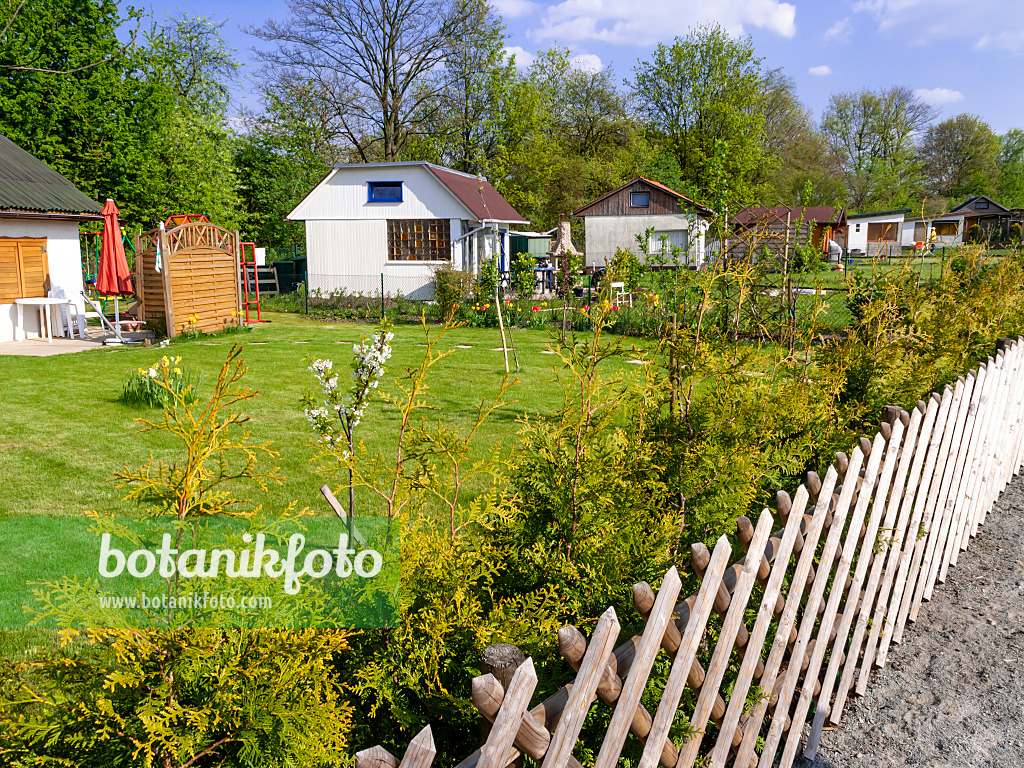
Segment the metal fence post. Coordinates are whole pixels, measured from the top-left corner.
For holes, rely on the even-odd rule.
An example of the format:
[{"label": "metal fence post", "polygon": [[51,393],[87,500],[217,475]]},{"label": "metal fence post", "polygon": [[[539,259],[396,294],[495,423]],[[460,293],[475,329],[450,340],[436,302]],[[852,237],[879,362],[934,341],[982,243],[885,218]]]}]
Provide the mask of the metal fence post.
[{"label": "metal fence post", "polygon": [[308,300],[309,296],[308,277],[308,273],[307,271],[306,278],[304,281],[305,308],[305,313],[308,317]]},{"label": "metal fence post", "polygon": [[381,273],[381,294],[380,298],[381,314],[381,321],[385,320],[385,305],[384,282],[384,273]]}]

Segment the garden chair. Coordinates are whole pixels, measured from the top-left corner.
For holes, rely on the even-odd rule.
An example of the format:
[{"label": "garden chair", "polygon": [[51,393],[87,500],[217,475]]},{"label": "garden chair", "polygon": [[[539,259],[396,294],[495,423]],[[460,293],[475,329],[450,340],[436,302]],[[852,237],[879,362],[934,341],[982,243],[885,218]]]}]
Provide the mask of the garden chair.
[{"label": "garden chair", "polygon": [[51,298],[58,298],[68,300],[67,304],[57,306],[56,321],[59,335],[75,339],[75,327],[77,326],[79,337],[84,340],[87,326],[85,315],[70,298],[62,287],[55,287],[50,289],[48,293]]},{"label": "garden chair", "polygon": [[612,282],[611,286],[613,302],[616,306],[627,306],[632,307],[632,293],[626,290],[624,282]]},{"label": "garden chair", "polygon": [[87,303],[95,314],[99,319],[102,327],[108,328],[113,334],[113,338],[109,337],[103,339],[103,345],[122,344],[126,345],[135,344],[141,344],[143,341],[136,339],[128,339],[123,336],[121,326],[130,327],[137,326],[141,323],[137,321],[123,321],[115,323],[110,321],[103,312],[101,307],[82,290],[82,295]]}]

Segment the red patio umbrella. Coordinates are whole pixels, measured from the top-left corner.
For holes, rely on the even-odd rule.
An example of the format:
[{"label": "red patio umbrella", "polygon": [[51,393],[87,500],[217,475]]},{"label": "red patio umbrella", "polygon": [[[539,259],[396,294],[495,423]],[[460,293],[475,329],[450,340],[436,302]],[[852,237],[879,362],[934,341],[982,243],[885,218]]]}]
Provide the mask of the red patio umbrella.
[{"label": "red patio umbrella", "polygon": [[95,287],[100,296],[115,296],[115,326],[120,332],[117,296],[134,293],[133,285],[124,250],[121,229],[117,218],[119,213],[114,201],[108,198],[102,210],[104,218],[100,254]]}]

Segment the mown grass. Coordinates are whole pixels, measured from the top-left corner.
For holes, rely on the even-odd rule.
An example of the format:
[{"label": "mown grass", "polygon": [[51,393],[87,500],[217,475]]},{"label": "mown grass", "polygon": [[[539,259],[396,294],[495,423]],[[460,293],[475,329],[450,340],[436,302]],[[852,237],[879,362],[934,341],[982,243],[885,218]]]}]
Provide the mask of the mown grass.
[{"label": "mown grass", "polygon": [[[266,492],[250,488],[251,499],[273,513],[294,501],[301,506],[323,506],[318,487],[325,481],[312,462],[316,453],[301,404],[304,393],[315,393],[308,360],[319,357],[331,358],[345,371],[352,358],[352,344],[374,332],[372,325],[318,323],[294,314],[267,314],[271,322],[255,326],[251,332],[175,342],[168,348],[111,348],[45,358],[0,356],[0,514],[75,514],[85,510],[120,512],[131,508],[110,478],[122,466],[140,466],[150,454],[171,461],[177,454],[173,439],[162,433],[139,434],[138,418],[157,416],[158,410],[132,408],[119,400],[127,372],[154,364],[163,354],[181,355],[183,368],[201,374],[200,395],[208,394],[231,345],[237,341],[245,345],[243,356],[250,370],[244,382],[261,392],[245,405],[255,441],[271,440],[281,455],[276,462],[287,482]],[[474,418],[476,405],[495,394],[505,373],[498,330],[460,328],[446,334],[438,348],[455,352],[433,368],[427,383],[437,418],[449,426],[468,427]],[[476,444],[476,457],[483,457],[490,444],[514,440],[518,419],[528,414],[551,413],[562,404],[553,370],[559,358],[543,352],[552,340],[547,331],[515,331],[521,370],[503,405],[485,425]],[[402,324],[395,329],[394,356],[389,366],[388,382],[423,359],[423,328]],[[393,446],[397,418],[392,410],[374,402],[359,432],[371,450]],[[623,361],[607,363],[630,376],[640,367]]]}]

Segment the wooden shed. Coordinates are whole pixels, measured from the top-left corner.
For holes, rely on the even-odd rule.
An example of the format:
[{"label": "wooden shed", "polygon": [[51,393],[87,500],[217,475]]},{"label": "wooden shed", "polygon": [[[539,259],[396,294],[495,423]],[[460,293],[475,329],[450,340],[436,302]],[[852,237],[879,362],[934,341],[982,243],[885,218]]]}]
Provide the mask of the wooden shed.
[{"label": "wooden shed", "polygon": [[173,337],[190,329],[213,333],[241,322],[241,288],[239,270],[239,234],[206,221],[186,221],[168,229],[160,227],[139,235],[136,244],[136,290],[139,301],[139,318],[151,324],[165,322],[168,337]]}]

